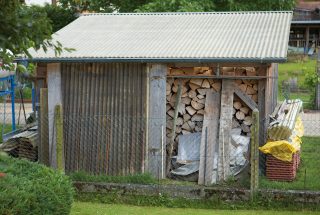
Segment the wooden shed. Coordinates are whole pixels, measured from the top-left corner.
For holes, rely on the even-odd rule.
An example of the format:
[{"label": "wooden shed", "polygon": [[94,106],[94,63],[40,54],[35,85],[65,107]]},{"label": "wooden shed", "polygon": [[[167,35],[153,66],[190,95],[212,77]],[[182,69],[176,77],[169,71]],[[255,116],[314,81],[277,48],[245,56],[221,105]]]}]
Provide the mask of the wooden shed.
[{"label": "wooden shed", "polygon": [[[214,159],[213,147],[218,147],[215,152],[222,158],[229,159],[230,133],[235,124],[242,129],[242,135],[250,136],[250,114],[252,109],[259,108],[261,123],[261,145],[265,139],[265,127],[268,123],[268,116],[275,107],[277,100],[277,63],[286,61],[290,24],[292,12],[223,12],[221,13],[156,13],[114,14],[88,14],[82,16],[56,33],[53,38],[69,48],[75,48],[73,52],[64,52],[59,56],[55,56],[54,50],[33,52],[33,62],[47,64],[49,143],[50,165],[56,166],[53,112],[56,105],[61,104],[63,108],[65,164],[66,171],[70,172],[83,170],[95,174],[121,175],[148,172],[157,177],[164,178],[170,166],[171,157],[178,153],[178,135],[186,135],[207,130],[208,144],[206,155]],[[226,161],[225,171],[227,175],[219,176],[218,180],[225,180],[228,176],[229,165]],[[208,181],[214,181],[210,176]]]}]

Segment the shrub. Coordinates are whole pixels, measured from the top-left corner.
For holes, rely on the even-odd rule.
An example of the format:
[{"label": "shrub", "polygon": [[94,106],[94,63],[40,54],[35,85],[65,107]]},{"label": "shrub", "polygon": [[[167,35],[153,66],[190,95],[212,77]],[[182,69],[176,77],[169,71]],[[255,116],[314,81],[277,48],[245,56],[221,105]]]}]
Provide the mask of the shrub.
[{"label": "shrub", "polygon": [[60,215],[69,214],[73,200],[73,192],[72,184],[68,177],[54,170],[39,164],[30,162],[25,160],[20,160],[4,156],[0,154],[0,172],[4,173],[0,179],[0,215],[24,215],[45,214]]}]

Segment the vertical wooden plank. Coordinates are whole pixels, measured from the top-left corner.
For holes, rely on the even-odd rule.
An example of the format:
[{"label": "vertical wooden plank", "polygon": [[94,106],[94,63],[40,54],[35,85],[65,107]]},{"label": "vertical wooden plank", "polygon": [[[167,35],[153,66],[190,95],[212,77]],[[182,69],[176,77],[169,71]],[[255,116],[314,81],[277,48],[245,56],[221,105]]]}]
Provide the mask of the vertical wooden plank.
[{"label": "vertical wooden plank", "polygon": [[259,145],[259,112],[256,108],[252,113],[252,118],[253,122],[251,128],[251,132],[250,151],[250,161],[251,167],[250,186],[251,200],[254,200],[254,197],[258,189],[259,169],[259,149],[258,151]]},{"label": "vertical wooden plank", "polygon": [[220,93],[218,92],[208,91],[206,94],[205,110],[200,148],[200,160],[199,173],[198,184],[212,185],[212,183],[216,183],[217,179],[216,174],[214,174],[214,168],[217,164],[214,163],[214,159],[215,155],[218,155],[218,143],[219,139],[218,135],[219,129],[220,102]]},{"label": "vertical wooden plank", "polygon": [[52,168],[57,168],[56,139],[55,135],[54,134],[54,110],[56,105],[62,105],[61,81],[61,65],[58,63],[50,63],[52,64],[47,64],[47,68],[48,92],[48,111],[49,143],[50,164]]},{"label": "vertical wooden plank", "polygon": [[54,128],[56,139],[56,149],[57,169],[63,172],[65,171],[65,163],[64,150],[63,131],[63,118],[62,105],[56,105],[55,109],[54,118]]},{"label": "vertical wooden plank", "polygon": [[231,137],[230,133],[232,128],[233,103],[234,91],[234,80],[222,80],[221,102],[220,115],[219,141],[219,146],[218,169],[218,181],[223,181],[227,180],[230,175],[230,152],[229,147],[231,143]]},{"label": "vertical wooden plank", "polygon": [[148,136],[149,134],[148,143],[148,170],[154,177],[159,178],[164,178],[163,173],[161,176],[161,170],[163,167],[163,162],[165,159],[165,153],[162,153],[161,150],[163,146],[161,145],[162,141],[161,142],[162,135],[161,128],[166,126],[166,76],[167,66],[164,64],[152,64],[149,73],[149,119]]},{"label": "vertical wooden plank", "polygon": [[48,119],[48,89],[44,88],[41,88],[40,91],[40,140],[39,155],[39,159],[40,163],[41,163],[48,166],[50,165],[49,156],[49,148]]}]

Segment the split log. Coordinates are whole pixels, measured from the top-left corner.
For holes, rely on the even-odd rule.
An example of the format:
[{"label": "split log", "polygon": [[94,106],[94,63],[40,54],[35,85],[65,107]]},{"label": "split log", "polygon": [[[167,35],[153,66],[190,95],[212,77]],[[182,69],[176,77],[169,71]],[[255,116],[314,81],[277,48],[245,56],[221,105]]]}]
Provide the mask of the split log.
[{"label": "split log", "polygon": [[172,93],[170,93],[170,94],[166,96],[166,99],[169,103],[171,101]]},{"label": "split log", "polygon": [[192,117],[188,114],[184,114],[183,117],[184,122],[186,122],[190,120],[191,118]]},{"label": "split log", "polygon": [[206,79],[204,80],[203,81],[201,87],[204,88],[208,88],[206,89],[210,88],[210,84],[208,80]]},{"label": "split log", "polygon": [[199,87],[200,89],[200,86],[192,83],[189,83],[189,87],[194,91],[196,91]]},{"label": "split log", "polygon": [[192,130],[188,123],[187,122],[183,123],[183,124],[181,128],[184,130],[188,131],[192,131]]},{"label": "split log", "polygon": [[179,103],[177,109],[178,107],[178,113],[182,114],[182,115],[186,113],[185,104],[183,103]]},{"label": "split log", "polygon": [[200,99],[199,98],[198,103],[200,103],[204,105],[205,103],[205,99]]},{"label": "split log", "polygon": [[192,117],[196,112],[196,110],[192,107],[191,106],[187,106],[186,109],[186,110]]},{"label": "split log", "polygon": [[190,105],[191,101],[192,100],[188,97],[183,97],[185,98],[181,98],[181,103],[188,105]]},{"label": "split log", "polygon": [[204,104],[197,102],[193,100],[191,101],[191,105],[195,110],[199,110],[204,108]]},{"label": "split log", "polygon": [[246,84],[241,84],[240,86],[239,84],[239,88],[242,92],[246,92],[247,88],[248,85]]},{"label": "split log", "polygon": [[170,109],[172,110],[167,111],[167,113],[170,117],[174,117],[174,110]]},{"label": "split log", "polygon": [[244,106],[245,107],[241,107],[240,110],[242,112],[246,115],[248,114],[250,109],[248,107]]},{"label": "split log", "polygon": [[184,72],[180,69],[170,69],[170,75],[184,75]]},{"label": "split log", "polygon": [[252,100],[257,103],[258,103],[258,96],[259,95],[255,94],[253,95],[252,96]]},{"label": "split log", "polygon": [[194,130],[195,127],[195,123],[191,121],[189,121],[187,122],[191,129],[192,130]]},{"label": "split log", "polygon": [[206,97],[203,95],[199,95],[201,94],[197,95],[197,98],[200,99],[204,99]]},{"label": "split log", "polygon": [[246,94],[251,95],[255,94],[258,92],[254,90],[253,87],[252,87],[248,85],[246,91],[245,90]]},{"label": "split log", "polygon": [[243,123],[246,125],[251,126],[252,124],[252,117],[250,116],[246,116],[244,119]]},{"label": "split log", "polygon": [[176,120],[176,125],[179,126],[183,125],[183,118],[182,117],[178,117]]},{"label": "split log", "polygon": [[182,98],[188,97],[188,93],[186,92],[182,94],[181,97]]},{"label": "split log", "polygon": [[216,82],[210,86],[212,86],[212,87],[216,92],[220,92],[221,90],[221,82]]},{"label": "split log", "polygon": [[197,90],[199,94],[204,96],[207,92],[209,90],[207,89],[202,89],[201,88],[197,89]]},{"label": "split log", "polygon": [[191,90],[188,92],[188,94],[189,98],[193,98],[197,96],[197,93],[195,91]]},{"label": "split log", "polygon": [[190,79],[190,83],[197,85],[200,87],[202,85],[203,79]]},{"label": "split log", "polygon": [[170,109],[172,107],[168,104],[166,104],[166,111],[167,113]]},{"label": "split log", "polygon": [[243,83],[242,80],[238,79],[236,80],[235,81],[236,85],[241,85]]},{"label": "split log", "polygon": [[237,110],[241,110],[240,109],[242,106],[241,102],[237,102],[239,101],[233,103],[233,107]]},{"label": "split log", "polygon": [[256,91],[258,91],[258,84],[253,84],[253,89]]},{"label": "split log", "polygon": [[204,116],[199,114],[194,114],[196,115],[192,116],[191,120],[192,122],[196,122],[203,121]]},{"label": "split log", "polygon": [[239,120],[243,120],[245,117],[244,113],[240,111],[237,111],[236,116],[237,119]]}]

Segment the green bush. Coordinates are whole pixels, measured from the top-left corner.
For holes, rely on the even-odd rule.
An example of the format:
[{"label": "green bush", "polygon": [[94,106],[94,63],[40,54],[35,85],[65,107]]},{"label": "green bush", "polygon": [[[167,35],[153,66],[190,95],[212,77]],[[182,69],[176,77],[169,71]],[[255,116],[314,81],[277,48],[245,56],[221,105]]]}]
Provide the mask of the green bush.
[{"label": "green bush", "polygon": [[5,177],[0,177],[0,215],[31,215],[39,214],[62,215],[70,213],[74,191],[72,187],[72,184],[68,177],[54,170],[39,164],[30,162],[25,160],[20,160],[5,156],[0,154],[0,173],[4,173]]}]

